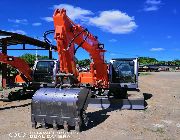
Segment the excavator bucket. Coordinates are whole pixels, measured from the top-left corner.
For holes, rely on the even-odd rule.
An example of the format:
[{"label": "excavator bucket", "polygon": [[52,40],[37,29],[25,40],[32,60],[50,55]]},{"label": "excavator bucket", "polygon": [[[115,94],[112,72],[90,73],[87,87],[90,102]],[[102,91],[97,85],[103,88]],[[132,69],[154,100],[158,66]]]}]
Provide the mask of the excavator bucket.
[{"label": "excavator bucket", "polygon": [[75,126],[76,131],[80,131],[81,126],[85,124],[87,124],[87,120],[86,116],[85,111],[87,107],[87,101],[89,97],[90,90],[85,88],[62,89],[57,88],[41,88],[35,93],[32,99],[32,116],[32,126],[36,128],[38,123],[39,123],[44,127],[48,127],[48,125],[53,125],[53,128],[57,129],[59,125],[63,125],[65,130],[69,130],[69,126]]}]

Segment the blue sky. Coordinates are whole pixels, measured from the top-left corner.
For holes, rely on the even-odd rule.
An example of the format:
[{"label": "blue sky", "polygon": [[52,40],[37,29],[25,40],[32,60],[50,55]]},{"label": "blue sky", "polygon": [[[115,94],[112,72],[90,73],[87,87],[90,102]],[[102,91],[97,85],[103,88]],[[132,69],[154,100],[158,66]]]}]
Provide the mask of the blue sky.
[{"label": "blue sky", "polygon": [[[180,59],[180,0],[105,0],[101,1],[83,0],[49,0],[43,1],[33,0],[29,1],[19,0],[0,0],[0,29],[26,34],[26,35],[37,38],[42,39],[43,32],[53,28],[52,16],[55,8],[66,8],[68,12],[68,16],[76,22],[88,28],[91,33],[99,37],[99,41],[105,44],[105,49],[107,50],[106,57],[107,60],[120,57],[134,57],[143,56],[154,57],[160,60],[167,60]],[[80,49],[77,53],[76,57],[80,59],[89,58],[89,55],[84,50]],[[22,51],[9,51],[8,54],[18,56],[28,52]],[[38,54],[42,55],[47,55],[47,52],[43,51],[38,51]],[[57,57],[56,53],[53,53],[55,58]],[[30,52],[35,54],[35,50]]]}]

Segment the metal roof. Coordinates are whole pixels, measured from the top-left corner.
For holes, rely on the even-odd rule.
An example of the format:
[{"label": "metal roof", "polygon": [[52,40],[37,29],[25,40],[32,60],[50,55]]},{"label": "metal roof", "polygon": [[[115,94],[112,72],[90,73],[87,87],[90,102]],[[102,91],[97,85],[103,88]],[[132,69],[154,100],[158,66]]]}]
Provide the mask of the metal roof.
[{"label": "metal roof", "polygon": [[[57,47],[53,45],[51,46],[47,43],[37,39],[31,38],[33,37],[28,37],[28,36],[16,33],[6,31],[2,30],[0,30],[0,48],[1,50],[4,45],[5,42],[6,46],[21,44],[23,44],[23,49],[20,50],[28,50],[26,49],[25,48],[25,44],[27,44],[35,46],[42,48],[46,50],[48,50],[52,49],[57,50]],[[13,50],[13,49],[8,49],[8,48],[7,46],[7,50]],[[14,50],[18,50],[19,49],[15,49]],[[31,50],[33,49],[28,49]]]}]

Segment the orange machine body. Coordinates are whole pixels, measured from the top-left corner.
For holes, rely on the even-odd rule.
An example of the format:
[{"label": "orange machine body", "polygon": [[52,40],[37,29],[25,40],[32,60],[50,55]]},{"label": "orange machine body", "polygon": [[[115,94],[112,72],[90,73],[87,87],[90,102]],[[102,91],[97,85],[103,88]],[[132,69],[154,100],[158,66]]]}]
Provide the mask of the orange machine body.
[{"label": "orange machine body", "polygon": [[[54,36],[57,42],[57,49],[59,56],[60,64],[60,68],[61,72],[74,74],[75,77],[77,77],[79,83],[90,84],[98,88],[107,88],[108,86],[108,76],[107,65],[104,60],[104,54],[105,50],[104,49],[99,47],[99,43],[97,39],[98,38],[94,36],[89,32],[85,29],[79,25],[76,25],[66,14],[66,10],[64,9],[57,9],[54,13],[53,19],[54,21],[55,32],[55,36]],[[79,45],[81,47],[89,53],[91,58],[93,61],[90,66],[90,71],[88,72],[80,72],[76,69],[75,56],[75,44]]]},{"label": "orange machine body", "polygon": [[5,63],[17,69],[21,74],[17,75],[15,79],[15,81],[19,83],[20,81],[20,83],[27,82],[32,80],[31,74],[32,72],[29,66],[23,59],[16,57],[6,55],[2,53],[0,53],[0,61],[1,63]]},{"label": "orange machine body", "polygon": [[27,82],[25,81],[24,78],[23,79],[21,74],[19,74],[15,76],[15,83],[20,84]]}]

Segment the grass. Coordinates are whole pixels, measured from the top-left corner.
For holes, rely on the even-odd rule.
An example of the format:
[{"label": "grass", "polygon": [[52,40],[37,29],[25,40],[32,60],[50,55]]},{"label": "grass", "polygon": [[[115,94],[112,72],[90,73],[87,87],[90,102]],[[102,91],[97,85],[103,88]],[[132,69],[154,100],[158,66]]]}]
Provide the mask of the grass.
[{"label": "grass", "polygon": [[151,73],[147,72],[141,72],[140,71],[139,76],[142,76],[151,75]]},{"label": "grass", "polygon": [[165,130],[162,128],[161,127],[157,128],[154,132],[157,132],[161,134],[165,133]]},{"label": "grass", "polygon": [[155,130],[150,128],[144,128],[144,130],[145,130],[157,133],[162,134],[166,133],[165,132],[164,128],[160,127],[156,128]]}]

